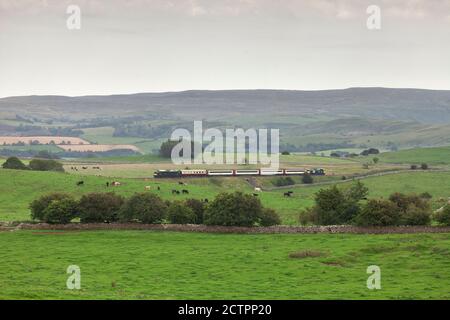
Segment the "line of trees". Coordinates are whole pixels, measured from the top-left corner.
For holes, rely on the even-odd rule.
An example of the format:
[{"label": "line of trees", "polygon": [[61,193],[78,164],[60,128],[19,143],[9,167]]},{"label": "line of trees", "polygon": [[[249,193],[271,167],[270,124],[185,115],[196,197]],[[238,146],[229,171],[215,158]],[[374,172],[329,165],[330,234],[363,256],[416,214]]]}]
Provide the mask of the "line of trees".
[{"label": "line of trees", "polygon": [[430,203],[431,196],[427,193],[419,195],[414,194],[392,193],[388,199],[367,199],[368,189],[364,184],[358,181],[347,189],[340,189],[336,185],[326,189],[322,189],[315,194],[315,205],[301,213],[299,219],[301,224],[330,225],[384,226],[415,225],[430,225],[433,219],[437,222],[443,225],[450,225],[450,204],[443,208],[440,212],[433,215],[433,213]]},{"label": "line of trees", "polygon": [[81,223],[104,223],[119,222],[126,223],[133,222],[151,224],[160,223],[217,225],[222,226],[266,226],[277,225],[281,223],[279,216],[274,210],[263,207],[259,199],[250,195],[239,192],[219,194],[213,201],[206,203],[197,199],[189,199],[182,201],[164,201],[157,195],[150,193],[136,193],[127,199],[114,193],[93,193],[85,194],[78,201],[71,195],[63,193],[54,193],[42,196],[30,203],[31,219],[53,224],[64,224],[69,223],[74,219],[79,218]]},{"label": "line of trees", "polygon": [[55,160],[51,159],[33,159],[30,161],[28,166],[23,163],[19,158],[15,157],[10,157],[1,165],[5,169],[24,170],[47,171],[53,171],[64,172],[63,165],[59,162]]}]

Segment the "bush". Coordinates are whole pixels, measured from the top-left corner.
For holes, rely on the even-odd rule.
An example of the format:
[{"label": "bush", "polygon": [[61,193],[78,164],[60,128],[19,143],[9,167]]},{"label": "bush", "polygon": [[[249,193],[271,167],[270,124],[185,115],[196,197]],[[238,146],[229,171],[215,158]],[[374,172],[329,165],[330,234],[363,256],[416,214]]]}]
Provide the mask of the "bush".
[{"label": "bush", "polygon": [[288,151],[284,151],[280,154],[285,155],[290,155],[290,152]]},{"label": "bush", "polygon": [[194,223],[198,224],[202,224],[204,219],[205,204],[201,201],[197,199],[189,199],[185,200],[185,205],[192,210],[196,217]]},{"label": "bush", "polygon": [[295,183],[294,179],[291,177],[279,177],[273,181],[273,184],[278,187],[285,186],[294,185]]},{"label": "bush", "polygon": [[3,168],[6,169],[25,170],[29,169],[28,168],[19,158],[15,157],[9,157],[2,165]]},{"label": "bush", "polygon": [[38,171],[56,171],[63,172],[64,170],[63,165],[60,163],[54,160],[34,159],[30,161],[29,165],[30,169]]},{"label": "bush", "polygon": [[417,165],[411,165],[410,168],[412,170],[417,170],[418,166],[417,168]]},{"label": "bush", "polygon": [[279,216],[276,212],[276,211],[270,208],[263,208],[261,213],[259,225],[267,227],[268,226],[280,225],[281,224],[281,220]]},{"label": "bush", "polygon": [[177,224],[192,224],[196,222],[196,216],[191,208],[187,206],[182,202],[178,201],[174,201],[169,207],[167,213],[167,217],[170,223]]},{"label": "bush", "polygon": [[406,225],[429,225],[431,221],[431,208],[427,209],[429,210],[424,210],[424,208],[420,208],[414,205],[414,204],[410,204],[406,210],[406,211],[402,212],[401,220],[401,224]]},{"label": "bush", "polygon": [[398,207],[392,201],[384,200],[377,200],[373,199],[368,201],[366,205],[362,209],[355,218],[355,223],[360,226],[390,226],[399,225],[401,217]]},{"label": "bush", "polygon": [[209,204],[205,212],[204,223],[207,225],[234,226],[248,226],[246,227],[254,226],[260,219],[262,212],[262,206],[259,199],[250,195],[239,192],[232,193],[221,193]]},{"label": "bush", "polygon": [[440,224],[446,226],[450,226],[450,206],[448,203],[441,211],[436,213],[435,216],[435,220]]},{"label": "bush", "polygon": [[44,221],[45,212],[44,212],[47,207],[49,206],[52,201],[56,200],[73,199],[70,195],[63,193],[53,193],[45,195],[44,195],[35,200],[31,202],[30,206],[31,214],[31,218],[34,220]]},{"label": "bush", "polygon": [[425,192],[420,194],[420,198],[428,200],[432,199],[433,196],[428,192]]},{"label": "bush", "polygon": [[66,198],[59,200],[52,200],[48,206],[47,206],[43,212],[43,218],[45,222],[53,224],[65,224],[70,223],[71,220],[77,216],[77,202],[70,198]]},{"label": "bush", "polygon": [[427,170],[429,168],[428,165],[429,164],[423,163],[421,165],[421,169],[423,170]]},{"label": "bush", "polygon": [[319,224],[318,220],[317,207],[311,207],[313,208],[308,208],[303,211],[300,212],[299,217],[299,223],[302,225],[306,225],[311,224],[315,225]]},{"label": "bush", "polygon": [[114,222],[118,220],[119,212],[124,203],[124,198],[120,196],[113,193],[91,193],[82,196],[79,202],[79,210],[80,218],[82,223],[99,222]]},{"label": "bush", "polygon": [[309,174],[305,173],[302,177],[302,183],[307,184],[312,184],[314,181],[313,177]]},{"label": "bush", "polygon": [[156,195],[149,193],[136,193],[127,200],[120,211],[119,218],[122,221],[128,222],[133,221],[139,221],[143,223],[161,223],[165,217],[167,212],[167,207],[165,203],[161,198]]}]

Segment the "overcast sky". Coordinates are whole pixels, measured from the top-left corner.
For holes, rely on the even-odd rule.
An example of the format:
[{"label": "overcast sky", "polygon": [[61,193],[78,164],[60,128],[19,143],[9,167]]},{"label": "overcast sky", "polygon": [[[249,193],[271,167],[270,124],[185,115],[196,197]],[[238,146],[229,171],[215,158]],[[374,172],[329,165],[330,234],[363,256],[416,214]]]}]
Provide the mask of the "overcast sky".
[{"label": "overcast sky", "polygon": [[[408,87],[438,89],[450,89],[450,0],[174,0],[170,1],[160,0],[0,0],[0,96],[43,94],[76,95],[171,91],[194,89],[244,89],[261,88],[309,90],[363,86]],[[367,30],[367,7],[373,4],[381,7],[381,30]],[[81,9],[81,30],[67,30],[68,4],[77,4]]]}]

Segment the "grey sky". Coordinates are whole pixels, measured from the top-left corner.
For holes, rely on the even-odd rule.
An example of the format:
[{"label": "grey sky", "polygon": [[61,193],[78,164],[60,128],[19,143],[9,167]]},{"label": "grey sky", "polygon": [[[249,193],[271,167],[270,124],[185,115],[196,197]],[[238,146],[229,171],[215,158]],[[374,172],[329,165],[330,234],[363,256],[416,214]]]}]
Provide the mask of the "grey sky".
[{"label": "grey sky", "polygon": [[[122,0],[42,0],[0,0],[0,96],[40,94],[80,95],[183,90],[190,89],[238,89],[263,88],[286,89],[322,89],[358,86],[411,87],[438,89],[450,89],[450,0],[296,0]],[[69,31],[66,27],[67,4],[78,4],[82,11],[82,30]],[[382,12],[382,30],[372,32],[366,28],[367,8],[370,4],[380,5]]]}]

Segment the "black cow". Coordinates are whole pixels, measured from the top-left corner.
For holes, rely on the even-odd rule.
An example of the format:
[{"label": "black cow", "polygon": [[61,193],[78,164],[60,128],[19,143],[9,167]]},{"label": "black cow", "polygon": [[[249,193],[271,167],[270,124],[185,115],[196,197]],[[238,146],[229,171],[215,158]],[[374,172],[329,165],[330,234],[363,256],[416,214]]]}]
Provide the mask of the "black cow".
[{"label": "black cow", "polygon": [[84,185],[84,181],[79,181],[75,184],[78,186],[80,186]]},{"label": "black cow", "polygon": [[185,189],[183,189],[182,192],[182,194],[189,194],[189,191]]}]

